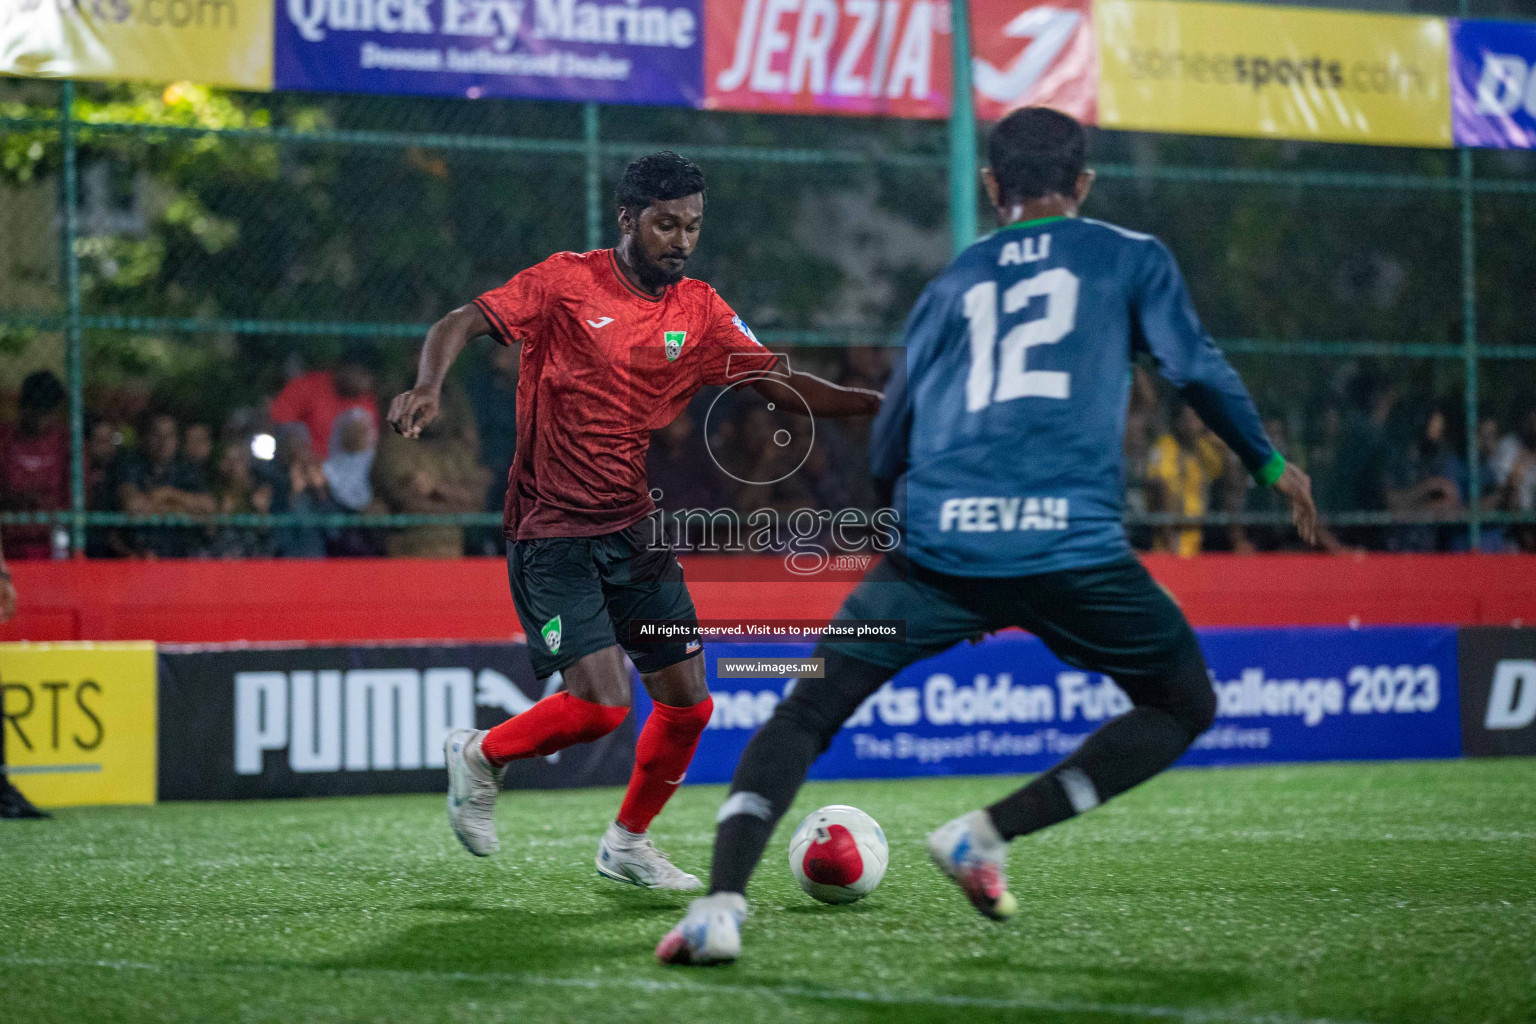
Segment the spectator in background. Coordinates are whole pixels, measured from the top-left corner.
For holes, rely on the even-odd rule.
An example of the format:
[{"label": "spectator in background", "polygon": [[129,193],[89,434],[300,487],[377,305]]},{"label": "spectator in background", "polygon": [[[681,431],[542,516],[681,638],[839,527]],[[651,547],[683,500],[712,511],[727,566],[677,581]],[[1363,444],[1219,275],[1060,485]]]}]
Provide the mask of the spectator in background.
[{"label": "spectator in background", "polygon": [[[1478,428],[1478,446],[1480,494],[1479,507],[1485,511],[1507,511],[1510,506],[1510,495],[1506,487],[1500,482],[1495,460],[1502,439],[1498,422],[1493,416],[1480,417]],[[1513,542],[1507,539],[1507,532],[1503,524],[1484,524],[1481,529],[1480,550],[1489,553],[1499,553],[1509,548]]]},{"label": "spectator in background", "polygon": [[[143,450],[124,457],[118,492],[119,505],[125,511],[135,514],[209,515],[216,511],[217,503],[196,471],[180,454],[180,430],[176,419],[167,413],[153,416],[144,434]],[[188,527],[143,527],[133,530],[128,543],[135,554],[157,557],[185,557],[194,551],[196,530]]]},{"label": "spectator in background", "polygon": [[[373,475],[375,490],[392,513],[439,514],[482,512],[489,473],[479,462],[479,438],[463,392],[452,386],[444,391],[441,416],[414,440],[390,432],[381,439]],[[456,558],[464,554],[464,529],[457,526],[418,526],[391,531],[386,547],[391,557]]]},{"label": "spectator in background", "polygon": [[214,452],[214,439],[212,430],[207,423],[190,423],[184,428],[181,447],[182,455],[192,472],[207,490],[211,491],[214,474],[213,456]]},{"label": "spectator in background", "polygon": [[[1500,493],[1493,504],[1501,505],[1503,510],[1525,513],[1536,512],[1536,404],[1525,410],[1519,419],[1517,428],[1500,441],[1491,460],[1491,468]],[[1516,527],[1513,532],[1522,550],[1536,551],[1536,529],[1527,523]]]},{"label": "spectator in background", "polygon": [[305,428],[316,463],[322,463],[330,454],[328,447],[335,418],[346,409],[364,409],[377,433],[378,417],[374,393],[374,352],[360,345],[347,350],[333,370],[317,370],[301,374],[288,382],[270,404],[270,417],[275,425],[301,424]]},{"label": "spectator in background", "polygon": [[[382,506],[375,503],[371,479],[377,446],[377,435],[374,424],[364,409],[352,408],[339,415],[335,420],[329,445],[330,455],[321,467],[333,511],[358,514],[382,511]],[[384,554],[383,540],[375,531],[352,527],[327,532],[326,552],[333,557],[368,557]]]},{"label": "spectator in background", "polygon": [[[87,421],[85,436],[84,480],[86,507],[89,511],[119,512],[117,494],[120,481],[120,450],[123,435],[114,423],[102,418],[93,418]],[[128,552],[121,530],[115,527],[87,529],[86,554],[88,558],[124,557]]]},{"label": "spectator in background", "polygon": [[[1411,514],[1452,514],[1463,510],[1467,485],[1467,467],[1448,437],[1448,418],[1442,409],[1434,408],[1426,416],[1417,441],[1399,462],[1387,493],[1387,505],[1393,512]],[[1425,523],[1417,523],[1392,529],[1387,539],[1389,549],[1397,551],[1428,552],[1449,548],[1452,530]]]},{"label": "spectator in background", "polygon": [[[55,374],[43,369],[24,378],[19,397],[18,416],[14,429],[0,440],[0,507],[7,511],[30,512],[60,511],[69,508],[70,438],[64,423],[65,390]],[[52,530],[47,525],[7,527],[3,534],[14,559],[50,557]]]},{"label": "spectator in background", "polygon": [[[216,468],[214,494],[220,514],[266,514],[272,512],[273,492],[271,485],[255,478],[250,450],[244,443],[230,443],[223,448]],[[220,526],[210,531],[207,553],[214,557],[227,558],[253,557],[268,554],[269,546],[265,531],[256,527],[238,526]]]},{"label": "spectator in background", "polygon": [[[484,357],[484,365],[467,376],[467,391],[480,437],[480,462],[489,472],[483,510],[502,512],[512,461],[516,448],[516,397],[520,366],[520,346],[493,345]],[[471,551],[478,554],[497,555],[504,553],[504,545],[500,527],[473,529],[469,534]]]},{"label": "spectator in background", "polygon": [[[8,775],[3,772],[6,764],[5,755],[4,719],[0,716],[0,819],[42,819],[50,816],[34,807],[10,782]],[[3,544],[0,544],[0,623],[8,622],[16,614],[17,597],[4,555]]]},{"label": "spectator in background", "polygon": [[[1352,408],[1344,415],[1334,468],[1338,511],[1381,512],[1388,509],[1388,493],[1394,457],[1386,433],[1386,425],[1396,402],[1396,393],[1383,378],[1370,371],[1362,371],[1350,382],[1349,393]],[[1376,549],[1384,548],[1382,526],[1350,527],[1339,532],[1346,543]]]},{"label": "spectator in background", "polygon": [[[282,432],[279,443],[279,461],[274,504],[274,512],[297,514],[321,514],[331,510],[330,496],[321,461],[316,459],[306,429],[289,429]],[[274,537],[274,552],[281,557],[322,558],[326,554],[324,533],[318,526],[295,525],[279,528]]]},{"label": "spectator in background", "polygon": [[[1181,400],[1173,419],[1172,430],[1155,441],[1148,456],[1147,489],[1152,510],[1193,518],[1205,515],[1208,508],[1212,484],[1224,473],[1225,459],[1220,444],[1205,428],[1197,413]],[[1173,552],[1184,558],[1198,554],[1202,545],[1202,528],[1195,525],[1159,529],[1153,550]]]}]

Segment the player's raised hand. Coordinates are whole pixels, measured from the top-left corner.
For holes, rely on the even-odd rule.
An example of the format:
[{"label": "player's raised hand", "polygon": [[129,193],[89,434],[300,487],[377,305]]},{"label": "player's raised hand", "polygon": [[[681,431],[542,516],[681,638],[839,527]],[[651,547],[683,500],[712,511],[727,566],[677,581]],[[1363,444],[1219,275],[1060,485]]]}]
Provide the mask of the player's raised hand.
[{"label": "player's raised hand", "polygon": [[415,388],[401,393],[392,401],[387,419],[396,432],[406,437],[418,438],[422,430],[436,419],[440,411],[440,391]]},{"label": "player's raised hand", "polygon": [[1290,504],[1292,520],[1304,542],[1310,546],[1316,546],[1318,542],[1318,513],[1312,497],[1310,477],[1293,463],[1287,462],[1284,470],[1274,486],[1277,491],[1286,497]]}]

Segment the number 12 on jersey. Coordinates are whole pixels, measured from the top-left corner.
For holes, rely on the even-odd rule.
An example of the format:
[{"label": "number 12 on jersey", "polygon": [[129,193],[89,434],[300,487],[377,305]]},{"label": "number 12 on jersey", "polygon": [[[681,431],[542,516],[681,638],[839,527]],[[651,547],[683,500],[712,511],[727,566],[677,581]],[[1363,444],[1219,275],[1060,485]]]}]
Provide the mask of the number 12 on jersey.
[{"label": "number 12 on jersey", "polygon": [[[1028,352],[1034,346],[1055,344],[1075,328],[1079,288],[1079,278],[1064,268],[1053,268],[1016,282],[1004,292],[999,313],[997,281],[987,281],[974,285],[963,296],[964,314],[968,321],[971,362],[966,387],[967,412],[977,412],[993,403],[1028,397],[1067,399],[1070,394],[1070,375],[1063,371],[1027,370]],[[1000,351],[997,336],[999,318],[1022,311],[1036,295],[1046,297],[1045,315],[1015,326],[1002,337]]]}]

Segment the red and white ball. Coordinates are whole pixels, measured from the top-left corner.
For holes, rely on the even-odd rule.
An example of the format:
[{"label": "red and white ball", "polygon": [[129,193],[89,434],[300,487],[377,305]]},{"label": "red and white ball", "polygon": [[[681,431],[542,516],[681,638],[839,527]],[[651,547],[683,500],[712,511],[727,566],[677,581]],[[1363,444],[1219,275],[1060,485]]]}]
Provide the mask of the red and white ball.
[{"label": "red and white ball", "polygon": [[790,841],[789,858],[792,873],[803,890],[816,899],[829,904],[846,904],[859,900],[874,890],[884,877],[888,862],[888,844],[884,832],[875,820],[863,811],[847,805],[829,805],[809,814],[798,827]]}]

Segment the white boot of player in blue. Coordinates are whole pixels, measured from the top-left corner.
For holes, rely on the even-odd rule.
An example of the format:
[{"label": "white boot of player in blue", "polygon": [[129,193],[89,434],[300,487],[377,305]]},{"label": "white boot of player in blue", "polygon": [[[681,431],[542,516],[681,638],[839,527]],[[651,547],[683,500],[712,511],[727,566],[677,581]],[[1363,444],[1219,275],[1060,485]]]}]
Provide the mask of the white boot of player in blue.
[{"label": "white boot of player in blue", "polygon": [[985,810],[977,810],[954,819],[939,828],[928,838],[928,848],[931,858],[939,869],[957,883],[978,912],[992,920],[1004,921],[1017,911],[1017,902],[1007,888],[1006,869],[1007,843],[997,831]]},{"label": "white boot of player in blue", "polygon": [[741,947],[740,926],[747,915],[747,905],[743,894],[720,892],[696,899],[691,903],[686,917],[662,939],[656,949],[656,957],[663,963],[682,965],[707,965],[733,961],[739,956]]}]

